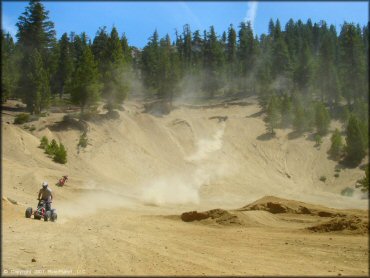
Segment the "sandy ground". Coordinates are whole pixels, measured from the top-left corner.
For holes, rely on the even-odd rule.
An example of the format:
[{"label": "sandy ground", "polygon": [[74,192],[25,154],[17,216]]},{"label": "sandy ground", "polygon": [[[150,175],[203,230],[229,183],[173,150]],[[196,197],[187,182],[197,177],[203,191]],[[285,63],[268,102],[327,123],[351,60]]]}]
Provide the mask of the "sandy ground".
[{"label": "sandy ground", "polygon": [[[15,111],[3,111],[2,118],[2,217],[2,274],[53,275],[268,275],[368,275],[368,234],[349,229],[327,232],[314,232],[306,228],[336,220],[338,216],[322,217],[315,214],[299,214],[289,211],[277,214],[262,210],[239,209],[267,195],[279,197],[285,205],[309,207],[311,211],[329,211],[359,219],[368,226],[368,200],[357,190],[352,197],[341,196],[340,192],[347,187],[354,188],[355,181],[363,175],[363,170],[341,168],[326,155],[330,145],[330,136],[324,137],[322,146],[317,148],[310,135],[289,140],[290,130],[278,130],[276,138],[268,138],[260,111],[254,99],[249,99],[246,106],[235,105],[200,109],[181,107],[162,117],[156,117],[142,112],[141,103],[128,102],[120,113],[120,119],[89,122],[89,146],[78,151],[77,144],[81,131],[58,125],[64,114],[56,113],[28,124],[36,126],[33,132],[12,124]],[[58,220],[54,223],[24,218],[24,208],[36,205],[37,192],[43,180],[48,180],[55,195],[54,206],[58,213]],[[206,211],[217,208],[223,209],[240,219],[240,223],[220,223],[210,218],[201,221],[183,222],[179,215],[189,211]],[[62,141],[68,151],[68,161],[66,165],[55,164],[38,146],[42,135]],[[70,178],[66,186],[61,188],[54,185],[63,174],[68,174]],[[340,177],[333,177],[337,168]],[[325,182],[320,181],[321,175],[327,178]],[[226,121],[214,117],[227,117]],[[280,202],[272,198],[269,202]]]}]

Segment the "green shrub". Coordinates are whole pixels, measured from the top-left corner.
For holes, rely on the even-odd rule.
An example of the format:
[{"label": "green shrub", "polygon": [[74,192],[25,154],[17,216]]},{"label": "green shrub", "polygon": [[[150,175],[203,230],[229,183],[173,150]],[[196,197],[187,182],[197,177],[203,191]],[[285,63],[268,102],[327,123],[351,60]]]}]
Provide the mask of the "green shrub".
[{"label": "green shrub", "polygon": [[335,172],[334,177],[338,178],[339,177],[339,173],[336,173]]},{"label": "green shrub", "polygon": [[31,115],[29,119],[30,123],[32,121],[38,121],[40,117],[39,115]]},{"label": "green shrub", "polygon": [[65,164],[67,161],[67,152],[63,144],[61,142],[59,146],[57,149],[54,154],[53,160],[58,163]]},{"label": "green shrub", "polygon": [[63,144],[61,142],[58,146],[58,144],[54,138],[50,143],[49,145],[48,140],[47,136],[43,136],[40,141],[40,143],[39,147],[45,149],[45,153],[53,157],[53,160],[58,163],[65,164],[67,161],[67,152]]},{"label": "green shrub", "polygon": [[336,170],[335,168],[335,172],[339,173],[340,171],[341,173],[341,169],[337,168]]},{"label": "green shrub", "polygon": [[357,181],[356,187],[360,187],[362,192],[368,192],[369,190],[369,168],[368,166],[365,170],[365,176],[361,179]]},{"label": "green shrub", "polygon": [[329,155],[330,153],[331,157],[337,160],[341,157],[343,150],[343,144],[341,135],[339,130],[337,128],[332,135],[331,138],[331,146],[329,150]]},{"label": "green shrub", "polygon": [[45,136],[43,136],[40,141],[40,143],[39,147],[43,149],[46,149],[48,146],[49,142],[47,137]]},{"label": "green shrub", "polygon": [[322,143],[322,139],[320,135],[318,134],[315,135],[315,140],[316,146],[320,146]]},{"label": "green shrub", "polygon": [[341,191],[341,195],[343,196],[347,196],[349,197],[353,196],[354,190],[353,188],[347,187]]},{"label": "green shrub", "polygon": [[22,124],[30,121],[30,115],[25,113],[20,113],[22,114],[19,114],[15,117],[14,122],[14,124]]},{"label": "green shrub", "polygon": [[321,176],[320,179],[320,181],[325,182],[326,180],[326,176]]},{"label": "green shrub", "polygon": [[54,155],[58,149],[59,148],[58,144],[55,140],[54,138],[49,145],[48,144],[45,150],[45,154],[46,153],[49,155]]},{"label": "green shrub", "polygon": [[80,137],[78,144],[78,147],[86,148],[88,143],[88,140],[86,132],[84,132]]}]

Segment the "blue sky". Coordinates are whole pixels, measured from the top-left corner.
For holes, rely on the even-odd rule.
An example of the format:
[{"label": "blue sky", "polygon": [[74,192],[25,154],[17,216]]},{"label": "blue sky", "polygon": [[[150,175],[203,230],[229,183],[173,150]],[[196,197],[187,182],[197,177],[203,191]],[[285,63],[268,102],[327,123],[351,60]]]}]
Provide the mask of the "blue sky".
[{"label": "blue sky", "polygon": [[[314,23],[324,19],[329,24],[334,24],[339,30],[340,26],[344,21],[358,23],[362,26],[368,22],[368,5],[367,1],[357,2],[255,2],[248,1],[228,2],[112,2],[107,1],[97,2],[53,2],[42,2],[49,12],[50,19],[54,22],[58,39],[65,32],[69,33],[73,31],[77,33],[86,32],[92,40],[100,26],[107,26],[109,32],[114,24],[121,35],[125,31],[131,46],[143,47],[156,27],[161,37],[168,33],[173,40],[176,28],[181,32],[184,24],[189,23],[192,31],[208,29],[211,24],[215,26],[216,32],[220,35],[231,24],[237,26],[244,20],[252,20],[255,34],[267,33],[269,18],[279,19],[283,26],[291,17],[295,20],[301,19],[305,22],[310,17]],[[2,1],[2,28],[14,35],[17,29],[15,25],[19,16],[25,9],[29,2],[20,2]]]}]

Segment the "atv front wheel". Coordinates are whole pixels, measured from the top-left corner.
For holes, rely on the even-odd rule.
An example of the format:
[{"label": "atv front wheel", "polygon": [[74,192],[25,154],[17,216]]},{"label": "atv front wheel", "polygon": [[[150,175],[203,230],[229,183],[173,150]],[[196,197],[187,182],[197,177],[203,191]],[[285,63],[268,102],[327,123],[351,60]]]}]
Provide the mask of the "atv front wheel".
[{"label": "atv front wheel", "polygon": [[40,220],[41,218],[41,217],[37,212],[36,210],[34,214],[34,219]]},{"label": "atv front wheel", "polygon": [[27,208],[25,212],[25,216],[26,218],[30,218],[32,214],[32,208],[30,207],[28,208]]},{"label": "atv front wheel", "polygon": [[57,220],[57,213],[52,213],[51,216],[50,220],[53,222]]},{"label": "atv front wheel", "polygon": [[51,212],[50,211],[46,211],[44,217],[44,221],[48,221],[51,217]]}]

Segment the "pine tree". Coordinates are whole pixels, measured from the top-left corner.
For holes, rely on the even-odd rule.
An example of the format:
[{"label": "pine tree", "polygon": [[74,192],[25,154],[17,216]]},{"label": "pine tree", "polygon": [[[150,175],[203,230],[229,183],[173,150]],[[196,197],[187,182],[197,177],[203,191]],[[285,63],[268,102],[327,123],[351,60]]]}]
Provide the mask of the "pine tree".
[{"label": "pine tree", "polygon": [[221,69],[223,65],[223,56],[222,49],[220,43],[217,39],[217,36],[213,26],[211,26],[209,33],[207,33],[204,51],[204,60],[205,76],[203,82],[203,89],[207,94],[209,98],[213,98],[216,91],[220,88],[222,84],[221,75]]},{"label": "pine tree", "polygon": [[47,145],[45,149],[45,153],[52,156],[56,153],[59,147],[58,144],[55,139],[52,139],[49,145]]},{"label": "pine tree", "polygon": [[311,82],[313,71],[312,59],[311,54],[309,48],[307,44],[305,44],[302,48],[298,55],[298,59],[296,68],[294,74],[294,79],[297,86],[300,91],[302,92],[305,90],[307,90]]},{"label": "pine tree", "polygon": [[159,95],[158,93],[159,98],[169,101],[172,106],[172,102],[175,88],[179,78],[179,66],[180,62],[179,58],[177,54],[174,50],[171,45],[171,41],[169,36],[167,33],[166,37],[161,39],[160,42],[159,71],[160,75],[159,76]]},{"label": "pine tree", "polygon": [[113,27],[105,49],[107,62],[106,60],[107,67],[106,72],[102,72],[103,76],[102,80],[104,84],[103,94],[107,101],[107,108],[110,113],[116,105],[120,105],[124,101],[127,96],[129,87],[128,80],[127,76],[128,72],[127,66],[125,61],[122,47],[121,42],[118,35],[117,29]]},{"label": "pine tree", "polygon": [[285,34],[284,38],[286,42],[287,45],[290,58],[291,61],[295,61],[296,60],[296,56],[299,49],[298,48],[298,38],[296,34],[297,27],[292,18],[286,23],[285,30]]},{"label": "pine tree", "polygon": [[32,113],[38,112],[34,110],[41,105],[34,103],[32,96],[29,95],[29,87],[33,85],[33,81],[30,77],[29,73],[35,70],[29,67],[38,63],[30,63],[31,60],[35,60],[35,52],[37,51],[41,57],[42,67],[45,68],[51,54],[52,47],[55,45],[55,31],[53,22],[48,20],[48,11],[45,11],[44,7],[39,0],[31,0],[25,11],[18,19],[17,27],[18,27],[17,37],[19,46],[23,57],[20,63],[20,77],[18,85],[18,95],[21,95],[26,102],[28,111]]},{"label": "pine tree", "polygon": [[346,158],[347,162],[352,163],[356,165],[359,164],[364,157],[366,153],[365,152],[366,146],[364,141],[364,137],[362,133],[358,119],[353,115],[352,114],[348,122],[346,133]]},{"label": "pine tree", "polygon": [[24,13],[19,17],[17,23],[18,31],[16,35],[18,39],[18,42],[21,47],[24,54],[31,54],[36,48],[40,53],[40,55],[44,58],[48,51],[53,45],[55,41],[55,36],[54,23],[48,20],[48,11],[46,11],[40,0],[31,0],[26,8]]},{"label": "pine tree", "polygon": [[340,54],[340,76],[342,83],[342,90],[344,95],[347,100],[348,104],[351,104],[353,99],[360,98],[365,98],[368,93],[368,89],[366,92],[366,70],[364,53],[363,49],[363,45],[361,41],[361,35],[354,24],[349,24],[345,22],[342,27],[339,38]]},{"label": "pine tree", "polygon": [[193,33],[192,44],[192,66],[191,73],[194,74],[199,74],[200,71],[202,66],[203,60],[203,53],[204,43],[201,37],[200,32],[201,31],[197,30]]},{"label": "pine tree", "polygon": [[236,36],[236,32],[232,24],[231,24],[228,30],[227,40],[226,47],[226,58],[227,74],[227,78],[229,85],[229,89],[230,93],[234,93],[236,89],[234,84],[234,80],[237,74],[238,74],[237,61],[237,49]]},{"label": "pine tree", "polygon": [[99,72],[103,82],[105,74],[108,70],[109,66],[109,61],[108,54],[109,56],[108,46],[109,36],[106,30],[106,26],[99,28],[93,41],[91,48],[95,60],[98,66]]},{"label": "pine tree", "polygon": [[43,65],[42,58],[38,50],[35,50],[33,54],[30,58],[28,68],[32,69],[28,74],[27,78],[31,81],[28,88],[28,92],[25,99],[25,102],[32,112],[36,114],[40,114],[44,108],[48,108],[50,100],[50,92],[49,79],[48,74]]},{"label": "pine tree", "polygon": [[293,103],[294,103],[294,112],[293,127],[294,131],[300,133],[306,130],[307,128],[307,121],[305,117],[305,111],[302,105],[300,100],[296,99]]},{"label": "pine tree", "polygon": [[193,57],[192,56],[192,35],[190,27],[187,23],[183,28],[183,36],[182,34],[183,40],[183,44],[184,64],[184,69],[185,71],[189,71],[191,66]]},{"label": "pine tree", "polygon": [[287,128],[288,127],[292,124],[293,118],[293,110],[292,103],[289,97],[285,94],[283,97],[283,99],[281,107],[281,125],[283,128]]},{"label": "pine tree", "polygon": [[89,47],[85,47],[81,59],[78,63],[78,66],[73,76],[71,87],[71,99],[75,104],[79,105],[81,109],[81,113],[83,113],[85,108],[95,103],[99,98],[102,86],[99,80],[99,73],[95,62],[94,57]]},{"label": "pine tree", "polygon": [[[226,49],[227,55],[227,63],[231,66],[235,66],[237,57],[237,49],[236,36],[236,32],[232,24],[231,24],[228,30],[227,43]],[[231,70],[231,72],[232,72],[234,73],[235,72]]]},{"label": "pine tree", "polygon": [[57,87],[60,97],[61,98],[63,94],[70,84],[74,68],[73,67],[73,59],[70,47],[71,47],[67,33],[64,33],[61,38],[59,42],[59,54],[57,74],[56,75],[57,81],[56,81],[58,85]]},{"label": "pine tree", "polygon": [[316,80],[317,80],[318,88],[321,93],[321,100],[324,101],[324,96],[328,100],[331,106],[339,103],[340,96],[341,94],[340,89],[340,85],[337,70],[335,58],[336,55],[335,42],[331,34],[325,34],[322,41],[319,51],[319,59]]},{"label": "pine tree", "polygon": [[2,44],[1,59],[1,68],[2,76],[1,80],[2,88],[2,93],[1,102],[5,102],[9,97],[14,97],[17,84],[18,75],[16,65],[17,61],[16,58],[16,50],[15,45],[13,39],[9,33],[5,34],[2,30],[1,33]]},{"label": "pine tree", "polygon": [[121,38],[121,42],[123,54],[125,62],[125,64],[130,65],[132,64],[132,59],[131,48],[129,46],[128,41],[125,32]]},{"label": "pine tree", "polygon": [[56,149],[54,153],[53,160],[58,163],[63,164],[65,164],[67,161],[67,152],[63,144],[61,142],[58,147]]},{"label": "pine tree", "polygon": [[157,30],[155,30],[147,45],[144,48],[142,52],[142,64],[141,66],[143,82],[147,89],[154,90],[152,91],[157,92],[159,87],[158,82],[158,78],[159,56],[159,43],[158,34]]},{"label": "pine tree", "polygon": [[274,96],[271,96],[267,109],[266,113],[267,113],[266,119],[267,125],[267,129],[271,134],[275,134],[275,133],[274,129],[277,128],[280,120],[280,115],[279,111],[278,102],[277,98],[273,95]]},{"label": "pine tree", "polygon": [[328,112],[324,105],[321,103],[317,103],[315,109],[315,123],[317,131],[317,132],[319,135],[323,135],[327,134],[330,122],[330,117]]},{"label": "pine tree", "polygon": [[248,93],[251,91],[250,84],[247,80],[254,67],[256,58],[255,55],[255,44],[254,37],[250,22],[243,22],[240,24],[240,28],[238,36],[238,60],[239,64],[241,81],[239,86],[241,91]]},{"label": "pine tree", "polygon": [[70,38],[71,44],[71,48],[73,55],[74,69],[76,69],[83,55],[84,50],[87,46],[86,36],[83,32],[81,35],[77,35],[73,33],[71,33],[71,40]]},{"label": "pine tree", "polygon": [[329,154],[336,160],[337,160],[341,157],[343,150],[343,144],[341,135],[339,130],[337,128],[332,135],[331,138],[331,146],[329,150]]}]

